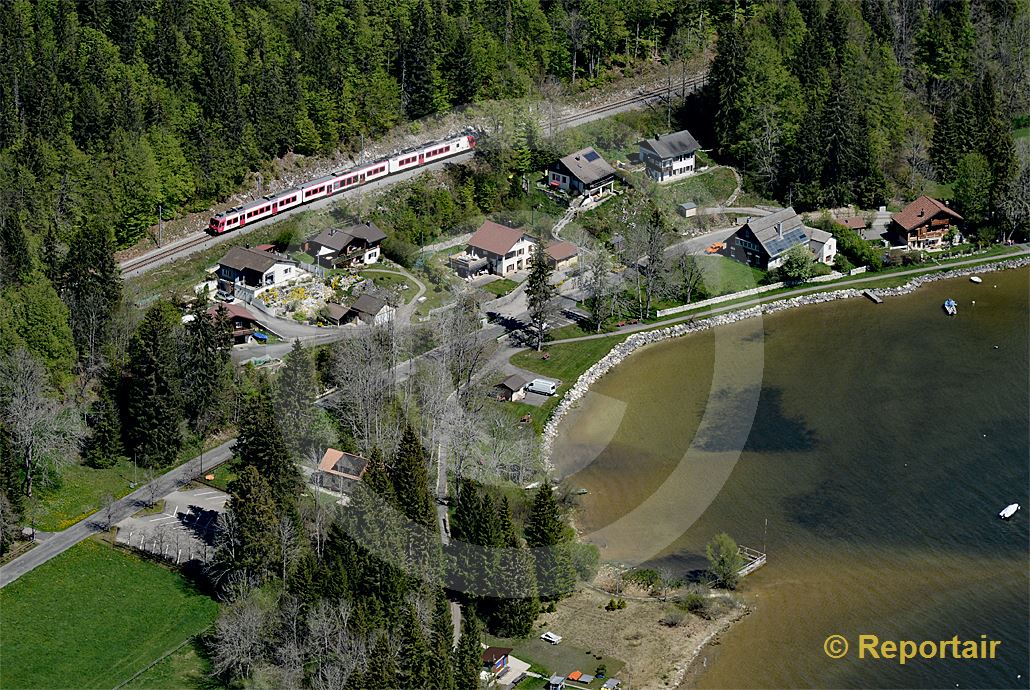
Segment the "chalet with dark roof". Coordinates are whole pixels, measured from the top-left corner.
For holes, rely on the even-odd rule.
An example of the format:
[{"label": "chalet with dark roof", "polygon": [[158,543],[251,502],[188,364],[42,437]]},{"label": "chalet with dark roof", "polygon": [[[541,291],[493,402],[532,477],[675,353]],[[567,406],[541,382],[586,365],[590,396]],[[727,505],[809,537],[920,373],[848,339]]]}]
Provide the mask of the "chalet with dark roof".
[{"label": "chalet with dark roof", "polygon": [[832,264],[836,253],[836,242],[830,233],[806,227],[801,218],[791,206],[768,216],[757,218],[750,218],[732,235],[725,242],[725,253],[736,260],[763,270],[771,270],[779,267],[788,251],[795,246],[802,245],[812,251],[814,258],[822,263]]},{"label": "chalet with dark roof", "polygon": [[231,323],[233,334],[234,344],[245,344],[251,342],[257,328],[257,319],[244,305],[235,303],[219,303],[209,308],[206,313],[216,318],[224,315]]},{"label": "chalet with dark roof", "polygon": [[596,199],[613,191],[616,172],[592,147],[588,147],[564,157],[548,168],[548,183],[551,187],[561,189],[575,195],[584,195],[592,199]]},{"label": "chalet with dark roof", "polygon": [[304,251],[315,259],[318,265],[337,267],[354,267],[376,263],[381,254],[381,244],[387,235],[373,223],[369,223],[358,224],[339,229],[333,228],[325,230],[314,238],[305,242],[302,247]]},{"label": "chalet with dark roof", "polygon": [[396,310],[384,298],[369,294],[362,294],[352,303],[339,321],[340,325],[360,322],[372,325],[383,325],[392,321]]},{"label": "chalet with dark roof", "polygon": [[662,182],[677,179],[691,175],[696,171],[696,153],[700,147],[689,131],[683,130],[671,134],[659,135],[652,139],[646,139],[638,143],[640,159],[644,162],[647,174],[655,181]]},{"label": "chalet with dark roof", "polygon": [[924,194],[912,202],[901,211],[892,215],[887,234],[892,245],[899,246],[906,246],[910,249],[931,250],[942,248],[949,230],[964,220],[959,214],[950,208],[946,204]]},{"label": "chalet with dark roof", "polygon": [[277,285],[297,276],[297,262],[285,256],[271,252],[242,247],[233,247],[219,260],[218,277],[218,289],[224,293],[232,295],[237,284],[260,288]]}]

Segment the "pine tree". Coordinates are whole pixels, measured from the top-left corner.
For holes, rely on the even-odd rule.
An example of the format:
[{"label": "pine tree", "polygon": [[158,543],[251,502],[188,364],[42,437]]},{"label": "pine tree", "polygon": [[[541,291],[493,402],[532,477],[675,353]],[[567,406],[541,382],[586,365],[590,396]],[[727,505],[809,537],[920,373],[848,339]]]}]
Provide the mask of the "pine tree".
[{"label": "pine tree", "polygon": [[231,389],[231,358],[232,338],[231,325],[227,311],[220,308],[213,316],[207,312],[206,305],[201,302],[189,315],[193,318],[185,325],[182,352],[183,392],[185,413],[192,429],[202,435],[210,428],[219,424],[225,418],[227,397]]},{"label": "pine tree", "polygon": [[277,548],[276,531],[279,520],[271,487],[254,466],[245,466],[227,488],[231,498],[226,507],[236,520],[237,538],[232,555],[229,559],[231,565],[262,577],[267,575],[274,561]]},{"label": "pine tree", "polygon": [[497,636],[522,638],[529,635],[539,613],[539,603],[534,562],[531,554],[523,545],[512,522],[509,503],[505,497],[499,505],[498,516],[499,527],[503,535],[503,546],[507,548],[501,561],[497,580],[502,591],[496,603],[491,626]]},{"label": "pine tree", "polygon": [[115,368],[108,366],[101,378],[97,398],[92,405],[87,418],[91,432],[84,446],[83,455],[86,464],[95,468],[104,468],[114,466],[123,450],[121,436],[122,432],[120,411],[118,404],[121,376]]},{"label": "pine tree", "polygon": [[482,651],[480,639],[482,632],[482,625],[477,616],[466,607],[463,611],[463,616],[460,635],[458,643],[452,654],[452,666],[454,670],[455,686],[461,690],[479,688],[480,671],[482,664]]},{"label": "pine tree", "polygon": [[72,240],[63,265],[62,298],[69,307],[71,326],[80,360],[90,367],[99,357],[103,345],[108,341],[113,312],[120,299],[122,282],[120,269],[114,259],[113,239],[106,228],[91,224],[82,227]]},{"label": "pine tree", "polygon": [[411,426],[406,425],[391,468],[391,478],[400,509],[408,519],[431,530],[436,531],[436,521],[428,474],[429,458],[424,447]]},{"label": "pine tree", "polygon": [[233,450],[241,467],[253,466],[269,484],[274,503],[280,512],[296,516],[296,502],[303,485],[299,469],[286,443],[272,402],[270,385],[267,379],[263,378],[258,381],[258,389],[246,403],[239,425],[239,433]]},{"label": "pine tree", "polygon": [[298,338],[295,342],[277,382],[276,405],[288,446],[298,456],[307,449],[308,431],[314,417],[314,405],[318,390],[318,380],[313,359]]},{"label": "pine tree", "polygon": [[453,635],[453,629],[450,606],[443,590],[439,589],[436,593],[430,640],[430,652],[433,662],[431,667],[428,687],[440,690],[455,690],[456,686],[451,661],[451,655],[454,644]]},{"label": "pine tree", "polygon": [[434,661],[427,641],[420,622],[413,605],[409,604],[401,629],[402,641],[400,671],[398,675],[399,687],[408,688],[431,688],[432,668]]},{"label": "pine tree", "polygon": [[363,485],[382,501],[399,508],[395,491],[381,451],[375,446],[370,454],[369,461],[362,479]]},{"label": "pine tree", "polygon": [[406,687],[400,682],[401,678],[399,674],[395,657],[385,633],[381,633],[378,638],[369,656],[369,661],[366,669],[355,686],[361,690],[394,690],[399,687]]},{"label": "pine tree", "polygon": [[181,425],[184,418],[181,391],[181,377],[178,360],[179,348],[177,336],[180,329],[180,313],[168,302],[159,302],[149,308],[138,328],[129,349],[128,375],[129,379],[126,408],[127,440],[140,464],[147,467],[159,467],[174,461],[182,442]]},{"label": "pine tree", "polygon": [[548,261],[542,241],[534,244],[533,254],[530,264],[530,271],[526,281],[526,293],[529,316],[534,330],[535,348],[539,351],[542,346],[547,319],[552,315],[554,308],[554,299],[557,294],[557,290],[550,282],[553,273],[553,269]]},{"label": "pine tree", "polygon": [[532,548],[536,563],[537,583],[541,599],[554,600],[560,599],[571,594],[574,588],[576,576],[572,560],[564,545],[570,539],[569,528],[562,520],[558,506],[550,486],[545,483],[537,492],[531,514],[525,528],[528,547]]},{"label": "pine tree", "polygon": [[411,24],[407,32],[407,40],[402,50],[403,82],[405,105],[409,118],[416,119],[433,114],[446,107],[446,99],[442,92],[439,73],[436,64],[435,33],[432,18],[432,10],[429,0],[420,0],[412,8]]}]

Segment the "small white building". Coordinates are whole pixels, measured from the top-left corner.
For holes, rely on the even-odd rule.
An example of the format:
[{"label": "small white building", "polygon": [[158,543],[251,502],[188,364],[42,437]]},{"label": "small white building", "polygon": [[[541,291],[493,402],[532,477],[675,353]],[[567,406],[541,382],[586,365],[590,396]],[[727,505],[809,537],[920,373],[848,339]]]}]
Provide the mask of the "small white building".
[{"label": "small white building", "polygon": [[696,171],[696,155],[699,145],[689,131],[684,130],[670,134],[662,135],[639,142],[639,154],[644,163],[648,175],[657,182],[662,182],[677,179],[691,175]]},{"label": "small white building", "polygon": [[817,262],[829,265],[833,264],[837,252],[836,239],[828,232],[820,229],[812,228],[809,231],[809,247],[814,255]]}]

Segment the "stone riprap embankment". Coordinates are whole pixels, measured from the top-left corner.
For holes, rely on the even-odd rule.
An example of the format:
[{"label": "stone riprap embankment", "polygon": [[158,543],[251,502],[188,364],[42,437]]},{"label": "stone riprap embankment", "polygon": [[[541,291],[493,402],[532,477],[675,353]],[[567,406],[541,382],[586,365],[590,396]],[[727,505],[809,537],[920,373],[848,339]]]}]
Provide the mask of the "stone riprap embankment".
[{"label": "stone riprap embankment", "polygon": [[[690,334],[762,315],[802,306],[862,296],[862,289],[844,289],[830,292],[817,293],[784,299],[728,313],[631,335],[624,341],[616,346],[580,376],[559,402],[542,432],[542,444],[543,456],[549,467],[551,448],[561,421],[568,412],[586,393],[591,385],[638,348],[664,340]],[[890,297],[908,294],[926,283],[1001,270],[1030,266],[1030,257],[1015,259],[936,273],[914,278],[900,287],[875,289],[876,294],[882,297]]]}]

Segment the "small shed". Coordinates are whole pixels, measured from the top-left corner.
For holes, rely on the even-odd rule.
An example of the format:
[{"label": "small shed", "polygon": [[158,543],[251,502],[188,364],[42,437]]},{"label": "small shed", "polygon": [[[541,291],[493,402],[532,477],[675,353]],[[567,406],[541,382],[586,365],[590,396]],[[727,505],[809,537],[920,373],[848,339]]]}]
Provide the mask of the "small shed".
[{"label": "small shed", "polygon": [[327,303],[325,306],[327,320],[336,325],[341,325],[350,310],[348,308],[336,303]]},{"label": "small shed", "polygon": [[615,690],[621,686],[621,680],[614,678],[609,678],[603,683],[602,688],[605,690]]},{"label": "small shed", "polygon": [[560,675],[552,675],[548,680],[547,690],[565,690],[566,687],[565,682],[567,677]]},{"label": "small shed", "polygon": [[484,666],[489,668],[489,672],[500,675],[508,665],[509,656],[512,650],[511,648],[495,647],[491,646],[483,651],[481,657]]},{"label": "small shed", "polygon": [[861,216],[852,216],[838,220],[839,223],[853,230],[860,231],[866,229],[867,225],[865,218]]},{"label": "small shed", "polygon": [[508,401],[516,401],[524,399],[526,394],[525,389],[528,382],[525,378],[517,374],[506,378],[496,386],[499,398]]},{"label": "small shed", "polygon": [[692,202],[686,202],[679,205],[677,211],[682,217],[687,218],[697,216],[697,205]]}]

